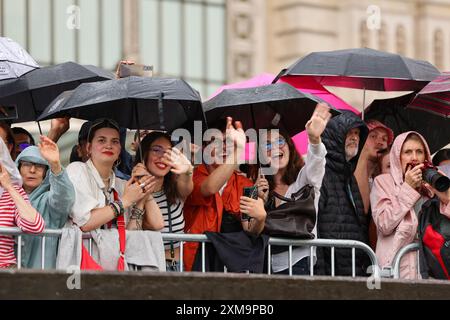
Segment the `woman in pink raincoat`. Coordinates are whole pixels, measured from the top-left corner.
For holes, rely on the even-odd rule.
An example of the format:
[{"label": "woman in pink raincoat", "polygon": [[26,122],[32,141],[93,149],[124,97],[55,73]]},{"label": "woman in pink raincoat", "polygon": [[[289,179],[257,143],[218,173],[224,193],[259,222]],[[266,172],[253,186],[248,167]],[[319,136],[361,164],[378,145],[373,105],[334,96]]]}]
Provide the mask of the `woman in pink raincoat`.
[{"label": "woman in pink raincoat", "polygon": [[[376,247],[376,253],[380,267],[391,266],[395,256],[401,248],[413,242],[416,238],[418,222],[417,216],[423,203],[434,194],[440,199],[440,212],[450,218],[450,189],[443,193],[436,190],[422,180],[422,169],[424,160],[431,162],[430,151],[424,138],[418,133],[411,131],[399,135],[394,141],[390,154],[390,173],[377,176],[374,181],[374,185],[371,194],[371,205],[373,218],[377,229],[378,239]],[[404,256],[400,265],[400,277],[404,279],[417,279],[417,257],[415,251]],[[412,167],[407,164],[420,163]]]}]

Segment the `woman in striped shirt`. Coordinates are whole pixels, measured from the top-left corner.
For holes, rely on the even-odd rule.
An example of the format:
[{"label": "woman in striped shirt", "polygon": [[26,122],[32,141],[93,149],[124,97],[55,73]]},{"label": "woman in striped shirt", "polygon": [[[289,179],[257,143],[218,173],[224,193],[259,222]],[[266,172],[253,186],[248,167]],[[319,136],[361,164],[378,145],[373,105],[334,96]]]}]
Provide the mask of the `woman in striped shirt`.
[{"label": "woman in striped shirt", "polygon": [[[133,170],[132,175],[137,178],[148,175],[154,176],[157,182],[152,196],[157,203],[164,218],[164,228],[162,232],[179,233],[183,233],[184,225],[184,219],[183,212],[184,202],[191,192],[193,188],[192,174],[193,168],[189,160],[177,149],[173,147],[170,135],[157,131],[153,131],[145,136],[140,145],[142,149],[143,164],[137,151],[136,160],[137,163]],[[179,251],[180,242],[169,242],[165,242],[166,267],[167,271],[178,271],[180,254]],[[146,228],[144,223],[143,228]]]},{"label": "woman in striped shirt", "polygon": [[[18,227],[23,231],[31,233],[39,233],[43,231],[45,226],[44,220],[38,212],[32,207],[26,194],[22,187],[22,179],[15,165],[3,140],[0,138],[0,227]],[[16,258],[14,254],[14,240],[12,236],[4,236],[0,235],[0,268],[14,268],[17,264]]]}]

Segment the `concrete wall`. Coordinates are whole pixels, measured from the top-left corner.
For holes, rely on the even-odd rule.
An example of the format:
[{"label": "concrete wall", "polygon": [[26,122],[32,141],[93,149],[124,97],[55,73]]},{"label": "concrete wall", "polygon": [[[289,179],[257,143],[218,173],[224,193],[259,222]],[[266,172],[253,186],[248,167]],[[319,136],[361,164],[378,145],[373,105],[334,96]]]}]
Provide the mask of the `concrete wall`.
[{"label": "concrete wall", "polygon": [[0,299],[118,299],[122,300],[131,299],[157,299],[172,300],[176,299],[239,300],[337,299],[384,299],[388,300],[399,299],[450,299],[450,282],[442,281],[424,281],[418,282],[396,281],[389,279],[383,281],[379,290],[368,290],[366,279],[362,278],[355,279],[343,278],[317,277],[313,278],[303,277],[227,274],[207,274],[193,273],[189,274],[151,273],[83,273],[80,278],[81,290],[67,290],[67,282],[69,274],[58,272],[41,272],[26,270],[16,271],[0,271]]}]

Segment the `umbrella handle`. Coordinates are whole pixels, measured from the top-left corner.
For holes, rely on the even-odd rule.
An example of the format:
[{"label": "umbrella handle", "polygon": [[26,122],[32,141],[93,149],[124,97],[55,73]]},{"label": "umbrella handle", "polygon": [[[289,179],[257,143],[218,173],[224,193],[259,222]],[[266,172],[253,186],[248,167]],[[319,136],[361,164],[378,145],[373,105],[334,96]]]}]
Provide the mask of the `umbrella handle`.
[{"label": "umbrella handle", "polygon": [[163,101],[164,93],[161,91],[158,98],[158,111],[159,117],[160,127],[162,131],[166,131],[164,123],[163,105]]}]

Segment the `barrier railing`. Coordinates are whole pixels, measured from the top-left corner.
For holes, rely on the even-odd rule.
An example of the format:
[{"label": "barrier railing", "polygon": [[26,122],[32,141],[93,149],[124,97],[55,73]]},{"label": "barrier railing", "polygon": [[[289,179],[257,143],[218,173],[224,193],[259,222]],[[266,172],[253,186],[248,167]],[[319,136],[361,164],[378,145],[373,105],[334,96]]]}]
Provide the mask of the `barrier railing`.
[{"label": "barrier railing", "polygon": [[[412,243],[410,244],[405,246],[400,249],[394,258],[392,265],[392,274],[394,279],[399,279],[400,277],[400,265],[401,261],[405,254],[406,254],[413,251],[418,251],[419,249],[419,244],[417,243]],[[419,277],[420,272],[419,265],[420,267],[419,260],[419,255],[417,255],[417,267],[416,269]]]},{"label": "barrier railing", "polygon": [[[356,248],[366,253],[369,257],[373,266],[378,266],[377,258],[372,249],[367,245],[361,242],[352,240],[319,239],[309,240],[302,240],[279,238],[270,238],[268,246],[268,264],[267,266],[268,274],[271,274],[271,252],[272,246],[288,246],[288,255],[289,275],[292,275],[292,251],[294,247],[309,247],[310,276],[314,276],[314,249],[318,247],[326,247],[331,248],[331,276],[335,277],[335,248],[347,248],[352,250],[352,277],[356,277]],[[60,237],[62,233],[62,229],[47,229],[39,234],[32,234],[24,233],[18,228],[6,228],[2,227],[0,230],[0,235],[17,236],[17,266],[20,270],[22,259],[22,238],[24,234],[43,238],[41,239],[41,266],[44,270],[45,262],[45,241],[46,237]],[[202,272],[206,271],[205,260],[205,243],[210,242],[206,236],[201,234],[178,234],[162,233],[162,237],[163,241],[175,241],[180,242],[180,272],[184,272],[183,257],[183,244],[186,242],[197,242],[201,243],[202,262]],[[89,233],[83,234],[83,239],[89,239],[89,246],[88,251],[92,253],[92,240]],[[378,267],[373,268],[375,278],[380,276]],[[225,268],[224,272],[228,272]]]}]

